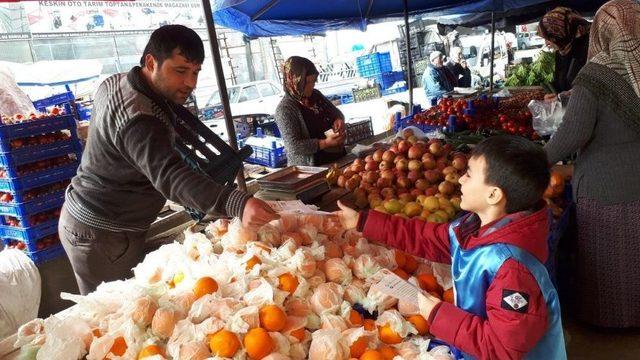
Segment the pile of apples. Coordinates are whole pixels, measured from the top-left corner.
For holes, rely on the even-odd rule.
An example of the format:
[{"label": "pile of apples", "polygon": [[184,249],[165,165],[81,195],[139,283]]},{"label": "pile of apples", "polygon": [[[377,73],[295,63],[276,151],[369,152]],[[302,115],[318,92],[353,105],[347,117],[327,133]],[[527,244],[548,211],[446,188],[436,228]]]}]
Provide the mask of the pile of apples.
[{"label": "pile of apples", "polygon": [[37,114],[35,113],[31,113],[28,115],[20,114],[16,114],[12,116],[8,116],[2,115],[0,118],[2,125],[6,125],[19,124],[32,121],[44,119],[51,117],[60,116],[66,115],[64,108],[54,107],[46,113],[41,113]]},{"label": "pile of apples", "polygon": [[460,207],[460,188],[459,179],[466,172],[468,159],[465,154],[453,151],[452,146],[437,139],[430,140],[418,139],[411,129],[405,129],[400,137],[394,140],[388,151],[378,150],[364,159],[357,159],[338,176],[337,185],[353,192],[355,197],[355,204],[360,208],[370,207],[375,210],[408,218],[419,217],[427,221],[438,222],[446,222],[454,218]]}]

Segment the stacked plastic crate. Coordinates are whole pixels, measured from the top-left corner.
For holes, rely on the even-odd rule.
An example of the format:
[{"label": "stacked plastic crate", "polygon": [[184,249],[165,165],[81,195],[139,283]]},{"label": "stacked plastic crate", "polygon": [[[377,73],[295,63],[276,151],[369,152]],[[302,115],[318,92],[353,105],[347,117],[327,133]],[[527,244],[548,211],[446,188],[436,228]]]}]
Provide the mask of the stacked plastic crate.
[{"label": "stacked plastic crate", "polygon": [[[82,150],[77,134],[76,119],[66,105],[67,112],[58,107],[39,115],[3,117],[0,126],[0,236],[5,245],[25,251],[32,260],[38,264],[65,254],[56,231],[64,196],[65,188],[76,173]],[[34,103],[40,110],[46,108],[44,102]],[[61,99],[48,99],[54,103]]]},{"label": "stacked plastic crate", "polygon": [[375,80],[375,83],[380,86],[381,95],[387,95],[407,90],[405,86],[393,86],[397,83],[405,80],[403,71],[392,71],[391,57],[389,52],[385,52],[383,53],[375,53],[361,56],[356,59],[356,64],[359,75],[366,78]]}]

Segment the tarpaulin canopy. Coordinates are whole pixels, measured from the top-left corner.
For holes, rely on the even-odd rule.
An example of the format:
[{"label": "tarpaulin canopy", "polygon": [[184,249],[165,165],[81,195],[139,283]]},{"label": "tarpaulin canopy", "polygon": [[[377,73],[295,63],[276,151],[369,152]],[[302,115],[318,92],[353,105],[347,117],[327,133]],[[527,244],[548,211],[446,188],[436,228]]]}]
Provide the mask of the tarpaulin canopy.
[{"label": "tarpaulin canopy", "polygon": [[[558,6],[565,6],[576,10],[586,15],[593,15],[599,7],[609,0],[567,0],[561,1],[545,2],[510,10],[500,13],[496,22],[496,28],[501,29],[510,26],[529,23],[538,20],[548,11]],[[482,13],[462,13],[453,15],[437,16],[429,15],[425,18],[437,20],[438,24],[453,26],[473,27],[491,24],[491,12],[484,12]]]},{"label": "tarpaulin canopy", "polygon": [[[356,29],[365,30],[367,25],[377,20],[402,17],[404,13],[404,5],[402,0],[334,0],[312,1],[288,0],[254,0],[248,1],[232,0],[227,2],[221,1],[214,9],[214,19],[217,24],[236,30],[253,37],[316,34],[320,34],[329,30],[348,29]],[[507,12],[538,4],[553,3],[548,0],[481,0],[477,1],[463,0],[408,0],[408,13],[414,15],[427,13],[440,15],[451,14],[470,14],[488,12]]]}]

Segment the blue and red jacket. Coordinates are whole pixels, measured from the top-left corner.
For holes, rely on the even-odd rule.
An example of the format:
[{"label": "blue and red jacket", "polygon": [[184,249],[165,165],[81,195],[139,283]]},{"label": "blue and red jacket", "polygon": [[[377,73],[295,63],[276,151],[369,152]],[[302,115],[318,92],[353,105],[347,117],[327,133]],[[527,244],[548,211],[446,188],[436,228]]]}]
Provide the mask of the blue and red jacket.
[{"label": "blue and red jacket", "polygon": [[[373,211],[361,213],[358,227],[366,238],[435,262],[451,264],[457,306],[442,301],[432,312],[429,319],[431,334],[463,351],[466,357],[484,359],[523,359],[527,358],[566,359],[557,295],[543,266],[548,256],[547,239],[549,218],[547,208],[531,213],[522,213],[510,215],[481,227],[479,218],[474,214],[469,214],[450,224],[435,224],[416,219],[409,220]],[[536,356],[543,353],[544,357]]]}]

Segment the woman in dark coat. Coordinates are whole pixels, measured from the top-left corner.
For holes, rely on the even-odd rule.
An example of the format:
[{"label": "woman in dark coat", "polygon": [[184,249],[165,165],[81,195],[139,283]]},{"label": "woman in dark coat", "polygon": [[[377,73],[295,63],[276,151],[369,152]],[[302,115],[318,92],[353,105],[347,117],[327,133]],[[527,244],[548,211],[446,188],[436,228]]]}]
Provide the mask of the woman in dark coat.
[{"label": "woman in dark coat", "polygon": [[[344,147],[345,135],[344,115],[325,97],[314,87],[319,73],[311,61],[303,57],[293,56],[286,60],[283,71],[283,86],[285,95],[278,106],[275,113],[275,119],[284,141],[289,166],[294,165],[304,165],[309,166],[327,164],[335,161],[346,154]],[[326,134],[331,129],[333,133]]]},{"label": "woman in dark coat", "polygon": [[541,37],[545,38],[547,46],[556,50],[554,80],[552,84],[557,94],[548,94],[547,98],[552,99],[558,94],[565,93],[571,90],[573,81],[579,72],[586,63],[589,44],[589,39],[590,23],[574,10],[566,7],[557,7],[543,16],[538,25],[538,31]]},{"label": "woman in dark coat", "polygon": [[575,286],[570,289],[575,297],[571,307],[581,320],[594,325],[613,328],[640,327],[640,267],[638,261],[640,253],[640,181],[637,177],[640,173],[640,46],[640,3],[634,0],[615,0],[604,4],[596,14],[590,36],[589,61],[577,76],[562,124],[545,148],[550,161],[554,163],[578,152],[572,182],[576,204],[577,242],[573,250],[575,254]]}]

